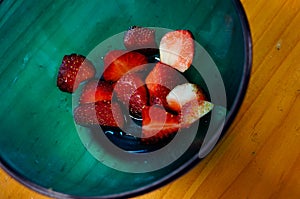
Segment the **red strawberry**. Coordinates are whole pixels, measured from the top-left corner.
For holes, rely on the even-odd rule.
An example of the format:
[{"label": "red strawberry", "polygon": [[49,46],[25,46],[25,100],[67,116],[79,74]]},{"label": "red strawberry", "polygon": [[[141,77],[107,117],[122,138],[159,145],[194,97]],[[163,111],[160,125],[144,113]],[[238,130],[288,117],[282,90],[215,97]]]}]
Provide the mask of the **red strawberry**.
[{"label": "red strawberry", "polygon": [[193,36],[191,32],[187,30],[177,30],[175,31],[169,32],[164,35],[161,40],[159,48],[160,52],[160,61],[164,63],[173,67],[181,72],[183,72],[187,70],[191,65],[193,60],[194,54],[194,41]]},{"label": "red strawberry", "polygon": [[180,126],[180,117],[176,115],[174,115],[168,112],[163,108],[157,105],[155,105],[150,107],[148,106],[143,109],[142,114],[143,119],[142,124],[142,140],[145,142],[155,142],[168,137],[178,131]]},{"label": "red strawberry", "polygon": [[108,81],[112,81],[114,82],[118,80],[126,73],[132,70],[132,69],[136,69],[140,68],[136,66],[143,65],[148,63],[147,57],[137,52],[130,52],[122,50],[113,50],[106,54],[105,58],[104,59],[104,67],[103,78]]},{"label": "red strawberry", "polygon": [[109,101],[98,101],[94,103],[88,103],[79,105],[74,111],[74,118],[76,123],[82,126],[91,127],[89,126],[99,125],[104,126],[117,127],[122,128],[124,124],[124,120],[120,107],[118,103],[112,103]]},{"label": "red strawberry", "polygon": [[106,81],[93,79],[88,82],[87,82],[82,91],[82,93],[80,99],[80,103],[87,103],[101,101],[107,100],[105,101],[111,101],[112,98],[113,86],[111,83]]},{"label": "red strawberry", "polygon": [[155,41],[155,31],[156,30],[143,27],[133,26],[125,33],[124,38],[124,43],[125,47],[129,50],[135,50],[143,54],[148,55],[158,54],[158,49],[157,45]]},{"label": "red strawberry", "polygon": [[187,127],[191,125],[193,123],[212,110],[213,106],[213,104],[207,101],[205,101],[206,98],[203,92],[199,86],[194,84],[188,83],[184,83],[186,84],[179,85],[174,88],[166,97],[168,105],[170,108],[178,112],[180,112],[181,120],[181,127]]},{"label": "red strawberry", "polygon": [[150,104],[159,104],[164,106],[167,107],[166,97],[173,88],[179,84],[182,84],[188,81],[182,75],[176,70],[171,67],[159,62],[158,62],[153,69],[149,74],[146,79],[145,82],[149,91],[150,99]]},{"label": "red strawberry", "polygon": [[126,106],[129,107],[129,111],[131,115],[135,117],[140,118],[142,113],[142,109],[147,105],[148,101],[148,95],[146,87],[139,73],[127,73],[116,83],[115,88],[115,90],[119,100]]},{"label": "red strawberry", "polygon": [[166,98],[168,105],[171,109],[176,111],[178,112],[181,110],[182,106],[191,101],[195,100],[199,102],[204,101],[206,98],[202,90],[198,85],[190,83],[183,83],[185,84],[178,85],[168,94]]},{"label": "red strawberry", "polygon": [[76,90],[80,83],[86,80],[93,78],[96,72],[93,64],[83,56],[81,55],[76,54],[72,54],[70,55],[65,55],[63,58],[61,66],[60,66],[57,78],[57,85],[60,90],[66,92],[72,93]]}]

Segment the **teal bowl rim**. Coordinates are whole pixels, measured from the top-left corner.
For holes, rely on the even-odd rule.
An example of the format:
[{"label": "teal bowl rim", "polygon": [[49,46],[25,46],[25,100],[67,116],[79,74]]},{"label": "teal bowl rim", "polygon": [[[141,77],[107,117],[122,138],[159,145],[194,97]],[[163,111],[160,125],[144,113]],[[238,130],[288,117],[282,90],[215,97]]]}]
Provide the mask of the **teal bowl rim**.
[{"label": "teal bowl rim", "polygon": [[[159,180],[153,183],[135,190],[107,196],[101,196],[81,197],[69,195],[61,193],[45,188],[34,183],[19,174],[9,165],[0,157],[0,167],[8,174],[16,180],[25,186],[41,194],[51,197],[62,199],[64,198],[67,199],[73,198],[74,199],[89,199],[112,198],[128,198],[133,197],[144,194],[159,188],[167,184],[181,176],[186,173],[199,163],[203,158],[201,160],[198,155],[196,155],[175,170]],[[252,41],[249,23],[244,9],[241,2],[238,0],[232,0],[235,7],[241,23],[244,37],[245,51],[245,57],[243,69],[242,80],[241,84],[238,90],[238,96],[235,100],[232,106],[233,107],[231,111],[229,111],[222,133],[218,141],[219,142],[226,132],[237,114],[246,94],[247,88],[249,83],[252,65],[252,59],[253,55],[252,46]]]}]

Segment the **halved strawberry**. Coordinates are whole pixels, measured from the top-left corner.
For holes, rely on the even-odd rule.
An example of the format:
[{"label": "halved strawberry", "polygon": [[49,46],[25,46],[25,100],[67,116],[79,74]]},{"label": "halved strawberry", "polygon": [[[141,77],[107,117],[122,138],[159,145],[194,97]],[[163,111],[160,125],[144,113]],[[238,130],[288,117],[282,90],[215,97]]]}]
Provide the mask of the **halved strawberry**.
[{"label": "halved strawberry", "polygon": [[139,52],[148,56],[151,55],[158,54],[158,48],[155,39],[155,30],[153,29],[143,27],[133,26],[125,33],[124,38],[124,44],[127,49],[132,51],[133,50]]},{"label": "halved strawberry", "polygon": [[203,101],[197,102],[196,100],[183,104],[180,115],[181,116],[180,123],[182,128],[186,128],[190,126],[191,124],[195,122],[202,117],[208,113],[212,110],[214,106],[211,102],[207,101]]},{"label": "halved strawberry", "polygon": [[190,83],[183,83],[185,84],[178,85],[173,89],[171,91],[167,96],[166,99],[169,107],[173,110],[178,112],[181,110],[182,106],[191,101],[195,100],[199,102],[204,101],[206,98],[202,90],[198,85]]},{"label": "halved strawberry", "polygon": [[76,123],[82,126],[84,126],[88,127],[97,125],[104,126],[117,127],[122,128],[124,124],[124,120],[123,115],[121,111],[121,109],[118,103],[112,103],[109,101],[98,101],[94,103],[88,103],[79,105],[74,111],[74,118]]},{"label": "halved strawberry", "polygon": [[88,82],[87,82],[82,91],[82,93],[80,97],[80,103],[88,103],[100,101],[111,101],[112,98],[113,86],[110,82],[102,80],[93,79]]},{"label": "halved strawberry", "polygon": [[161,40],[159,48],[160,52],[160,61],[164,63],[173,67],[181,72],[183,72],[187,70],[191,65],[193,60],[194,54],[194,41],[193,36],[191,32],[187,30],[177,30],[175,31],[169,32],[164,35]]},{"label": "halved strawberry", "polygon": [[166,138],[175,133],[179,130],[180,126],[180,118],[178,115],[174,115],[166,111],[163,107],[156,105],[150,107],[148,106],[143,109],[142,114],[143,121],[142,122],[142,140],[145,142],[153,142]]},{"label": "halved strawberry", "polygon": [[182,74],[173,68],[160,62],[158,62],[153,69],[149,74],[146,79],[145,82],[149,91],[150,99],[150,104],[159,104],[164,106],[167,107],[166,97],[173,88],[179,84],[184,84],[182,83],[188,82],[187,81]]},{"label": "halved strawberry", "polygon": [[166,97],[168,105],[170,108],[180,113],[181,119],[181,126],[183,127],[187,127],[191,125],[193,123],[212,110],[213,106],[214,105],[210,102],[206,101],[205,102],[206,98],[203,92],[199,86],[195,84],[189,83],[184,83],[186,84],[179,85],[174,88]]},{"label": "halved strawberry", "polygon": [[73,93],[78,87],[80,83],[86,80],[90,79],[94,77],[96,72],[94,65],[82,55],[74,54],[70,54],[72,55],[65,55],[63,58],[61,66],[60,66],[57,78],[57,85],[60,90],[66,92]]},{"label": "halved strawberry", "polygon": [[123,104],[129,108],[129,111],[132,116],[139,118],[141,118],[142,110],[147,104],[148,102],[148,95],[146,87],[141,77],[141,74],[137,73],[126,73],[124,76],[119,79],[115,86],[115,90],[118,98]]},{"label": "halved strawberry", "polygon": [[115,50],[108,52],[104,58],[104,68],[103,77],[106,81],[110,81],[114,82],[118,80],[126,73],[134,69],[138,69],[140,68],[136,66],[140,66],[148,63],[147,57],[139,53],[134,51],[130,52],[123,50]]}]

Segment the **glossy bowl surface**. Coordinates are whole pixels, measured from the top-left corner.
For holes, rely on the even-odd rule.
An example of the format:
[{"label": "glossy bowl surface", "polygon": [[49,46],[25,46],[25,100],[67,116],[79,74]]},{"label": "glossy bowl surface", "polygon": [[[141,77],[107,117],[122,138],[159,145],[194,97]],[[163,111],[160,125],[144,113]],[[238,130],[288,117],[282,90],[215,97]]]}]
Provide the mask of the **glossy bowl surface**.
[{"label": "glossy bowl surface", "polygon": [[[134,173],[121,171],[108,167],[99,161],[88,151],[79,138],[72,114],[72,96],[59,90],[56,86],[56,77],[62,57],[66,54],[76,53],[87,55],[100,43],[112,36],[127,30],[129,26],[136,25],[147,27],[158,27],[170,29],[189,29],[194,35],[195,39],[208,53],[218,68],[224,82],[227,105],[227,114],[222,136],[232,122],[240,106],[245,94],[249,78],[252,58],[252,47],[249,26],[243,9],[239,0],[155,0],[139,1],[135,0],[93,1],[28,1],[0,1],[0,38],[1,44],[0,55],[1,59],[0,72],[1,103],[0,110],[0,164],[3,169],[22,183],[39,192],[57,198],[73,198],[130,197],[153,190],[173,180],[189,170],[193,166],[201,160],[198,153],[205,134],[205,121],[191,145],[178,160],[163,168],[154,171],[142,173]],[[203,84],[202,79],[193,70],[185,75],[196,83]]]}]

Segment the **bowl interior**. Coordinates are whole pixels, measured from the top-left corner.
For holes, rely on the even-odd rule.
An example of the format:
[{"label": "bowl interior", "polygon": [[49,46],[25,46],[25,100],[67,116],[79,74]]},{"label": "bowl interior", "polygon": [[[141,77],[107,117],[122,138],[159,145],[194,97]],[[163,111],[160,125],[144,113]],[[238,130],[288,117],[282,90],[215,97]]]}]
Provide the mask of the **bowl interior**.
[{"label": "bowl interior", "polygon": [[[62,57],[66,54],[76,53],[87,55],[98,44],[110,37],[126,30],[129,26],[136,25],[147,27],[161,27],[171,29],[188,29],[194,34],[195,40],[201,44],[210,55],[217,67],[224,81],[227,99],[227,111],[231,112],[236,111],[235,103],[243,98],[241,91],[245,73],[246,47],[242,25],[235,1],[227,0],[191,0],[187,1],[161,0],[144,1],[124,0],[113,1],[58,1],[54,2],[44,1],[35,2],[31,1],[4,1],[0,3],[0,34],[1,46],[0,55],[2,62],[0,68],[0,85],[2,102],[0,108],[0,158],[2,166],[11,174],[27,185],[44,193],[51,194],[61,193],[77,196],[108,196],[127,193],[136,193],[163,183],[176,174],[183,168],[188,167],[188,161],[196,157],[202,142],[207,124],[200,122],[200,130],[190,148],[177,160],[168,166],[156,171],[141,173],[131,173],[115,170],[103,164],[92,156],[86,149],[78,136],[72,113],[72,96],[58,90],[56,86],[56,76]],[[203,84],[202,79],[193,71],[189,71],[186,75],[192,81],[199,84]]]}]

